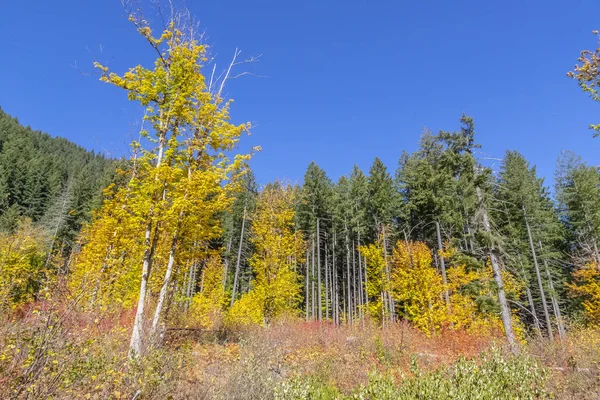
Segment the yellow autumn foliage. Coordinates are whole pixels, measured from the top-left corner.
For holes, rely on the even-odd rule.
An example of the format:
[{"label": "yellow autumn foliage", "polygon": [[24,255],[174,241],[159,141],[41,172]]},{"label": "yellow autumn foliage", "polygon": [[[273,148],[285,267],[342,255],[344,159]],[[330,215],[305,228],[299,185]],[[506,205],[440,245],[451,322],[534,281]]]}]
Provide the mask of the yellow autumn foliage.
[{"label": "yellow autumn foliage", "polygon": [[252,217],[252,230],[251,241],[254,245],[255,251],[249,261],[255,277],[251,284],[252,289],[235,302],[228,315],[228,322],[232,324],[256,323],[261,324],[288,313],[297,313],[301,292],[300,278],[296,271],[296,261],[301,259],[305,246],[304,242],[299,232],[295,231],[294,223],[295,213],[293,206],[295,193],[291,187],[277,183],[266,187],[259,197],[256,209]]},{"label": "yellow autumn foliage", "polygon": [[366,258],[367,263],[366,272],[367,277],[366,284],[366,292],[370,299],[368,305],[367,314],[372,318],[376,320],[381,320],[383,316],[383,305],[382,294],[389,289],[389,284],[386,273],[385,257],[381,239],[376,244],[372,244],[360,246],[358,250],[362,256]]},{"label": "yellow autumn foliage", "polygon": [[44,239],[40,232],[36,230],[29,219],[21,221],[15,233],[11,234],[0,233],[0,311],[16,307],[31,301],[43,285],[48,283],[46,279],[45,262],[46,255],[42,245]]},{"label": "yellow autumn foliage", "polygon": [[263,288],[258,287],[243,295],[237,300],[229,310],[226,317],[226,323],[231,326],[260,325],[265,324],[264,311],[265,294]]},{"label": "yellow autumn foliage", "polygon": [[572,295],[577,298],[581,298],[584,309],[584,314],[589,323],[595,326],[600,326],[600,269],[596,263],[590,263],[579,269],[574,272],[573,275],[574,282],[568,285]]},{"label": "yellow autumn foliage", "polygon": [[[492,271],[489,265],[469,269],[459,258],[453,258],[458,252],[448,244],[444,250],[437,253],[446,260],[447,285],[444,285],[441,272],[433,266],[432,252],[424,242],[396,242],[389,261],[390,279],[386,278],[386,259],[381,240],[374,244],[359,247],[360,254],[367,258],[367,291],[369,298],[368,314],[377,320],[381,320],[383,307],[382,294],[389,290],[395,303],[398,316],[406,319],[419,329],[429,335],[436,333],[445,328],[459,329],[478,334],[487,334],[502,331],[502,323],[494,308],[496,294]],[[523,289],[522,284],[509,273],[504,270],[503,275],[507,295],[518,297]],[[517,332],[520,324],[517,315],[512,316]],[[449,305],[445,301],[445,291],[448,291]],[[481,302],[490,304],[486,308]],[[520,337],[524,332],[517,333]]]},{"label": "yellow autumn foliage", "polygon": [[74,293],[81,294],[84,298],[86,305],[92,306],[99,305],[104,309],[109,308],[129,308],[133,306],[137,299],[139,285],[139,272],[136,267],[143,252],[142,243],[139,238],[143,233],[143,226],[140,220],[135,218],[127,207],[126,191],[120,190],[115,192],[113,186],[104,191],[106,199],[101,209],[95,213],[93,223],[84,228],[79,239],[82,249],[75,257],[69,283],[70,288]]},{"label": "yellow autumn foliage", "polygon": [[[131,14],[130,20],[158,56],[151,67],[138,65],[121,74],[110,71],[105,65],[95,64],[102,74],[100,80],[124,90],[130,100],[138,102],[145,110],[139,140],[132,143],[135,156],[120,185],[107,190],[105,201],[81,236],[82,251],[76,256],[70,285],[74,292],[85,300],[84,304],[105,309],[132,308],[142,296],[144,304],[158,295],[161,308],[166,296],[171,297],[169,287],[179,284],[188,275],[186,269],[203,261],[208,265],[215,264],[208,250],[222,233],[220,217],[230,206],[233,200],[231,193],[240,174],[244,173],[250,154],[236,154],[230,159],[243,133],[249,129],[250,124],[234,124],[230,122],[229,109],[231,102],[222,98],[220,92],[208,82],[202,70],[207,59],[206,48],[187,30],[171,22],[156,36],[146,20]],[[159,318],[163,310],[157,308],[156,314]],[[142,266],[148,269],[142,275]]]},{"label": "yellow autumn foliage", "polygon": [[[449,294],[451,306],[451,321],[455,329],[464,329],[470,332],[483,334],[488,333],[496,329],[501,329],[502,327],[500,318],[494,314],[481,312],[476,302],[477,297],[491,294],[486,292],[488,283],[493,279],[491,273],[491,269],[475,270],[468,270],[464,264],[460,264],[451,267],[447,269]],[[470,293],[464,295],[461,290],[468,285],[471,285]]]},{"label": "yellow autumn foliage", "polygon": [[432,253],[424,242],[414,242],[407,244],[399,240],[393,251],[393,259],[391,273],[391,280],[392,296],[401,306],[407,319],[413,323],[419,329],[429,334],[436,332],[449,320],[448,311],[442,296],[445,289],[441,276],[432,265]]},{"label": "yellow autumn foliage", "polygon": [[[477,304],[478,299],[489,299],[495,301],[497,294],[495,290],[496,286],[491,266],[488,261],[482,268],[470,269],[465,265],[460,263],[451,265],[447,268],[448,285],[451,307],[451,321],[455,329],[464,329],[471,333],[485,335],[504,330],[498,314],[486,309]],[[508,297],[518,297],[522,294],[523,284],[507,271],[503,270],[502,274],[505,291]],[[517,314],[513,312],[513,327],[518,338],[524,337],[524,332]],[[446,254],[455,255],[455,249]]]},{"label": "yellow autumn foliage", "polygon": [[214,255],[209,257],[202,271],[201,288],[200,292],[196,293],[192,300],[192,303],[189,312],[191,321],[197,326],[209,330],[215,328],[221,321],[223,317],[223,311],[225,304],[225,295],[222,284],[224,271],[220,256]]}]

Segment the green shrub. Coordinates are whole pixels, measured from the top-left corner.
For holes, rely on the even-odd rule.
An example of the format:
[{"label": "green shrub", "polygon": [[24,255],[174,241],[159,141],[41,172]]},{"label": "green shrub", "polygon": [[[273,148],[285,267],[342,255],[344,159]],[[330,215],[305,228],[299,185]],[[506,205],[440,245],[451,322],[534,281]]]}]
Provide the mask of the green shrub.
[{"label": "green shrub", "polygon": [[440,400],[463,399],[483,400],[502,399],[533,399],[550,398],[544,388],[547,376],[547,370],[527,356],[520,356],[504,358],[499,350],[493,350],[488,353],[482,354],[479,360],[472,360],[460,359],[449,369],[430,372],[424,372],[417,369],[412,377],[406,378],[397,384],[391,377],[379,374],[371,375],[369,383],[357,390],[353,397],[357,399],[423,399]]},{"label": "green shrub", "polygon": [[480,400],[513,399],[541,399],[551,397],[544,389],[548,371],[528,356],[504,357],[498,349],[481,355],[479,359],[469,360],[461,358],[450,368],[429,372],[420,370],[413,361],[411,376],[397,381],[389,374],[372,373],[367,384],[359,387],[349,396],[344,396],[336,389],[313,377],[305,378],[296,378],[281,382],[275,390],[275,399],[282,400],[317,399],[322,400],[345,399],[368,400],[453,400],[457,399]]},{"label": "green shrub", "polygon": [[296,378],[287,380],[282,382],[275,388],[275,400],[299,400],[303,399],[326,400],[332,400],[342,398],[341,395],[337,389],[321,382],[317,379],[313,377],[307,378]]}]

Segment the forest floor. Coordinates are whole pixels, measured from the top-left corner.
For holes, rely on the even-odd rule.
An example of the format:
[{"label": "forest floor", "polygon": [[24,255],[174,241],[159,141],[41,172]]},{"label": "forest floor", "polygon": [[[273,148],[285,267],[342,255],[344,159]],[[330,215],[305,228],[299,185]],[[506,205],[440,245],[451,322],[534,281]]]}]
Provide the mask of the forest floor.
[{"label": "forest floor", "polygon": [[130,315],[102,319],[56,311],[38,310],[21,316],[4,319],[0,327],[0,398],[185,399],[324,399],[353,398],[357,399],[404,398],[408,399],[507,398],[600,399],[600,331],[591,329],[572,330],[564,341],[532,340],[522,343],[520,356],[514,357],[505,348],[501,337],[475,335],[453,331],[430,337],[403,323],[391,324],[381,328],[365,322],[339,327],[324,323],[289,320],[235,332],[187,330],[167,331],[162,345],[134,363],[127,360]]}]

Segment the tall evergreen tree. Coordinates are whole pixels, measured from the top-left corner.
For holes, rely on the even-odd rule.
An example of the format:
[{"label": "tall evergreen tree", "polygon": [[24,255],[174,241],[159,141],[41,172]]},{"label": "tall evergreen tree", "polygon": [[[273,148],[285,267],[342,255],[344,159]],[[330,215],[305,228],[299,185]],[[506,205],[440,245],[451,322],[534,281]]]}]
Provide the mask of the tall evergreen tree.
[{"label": "tall evergreen tree", "polygon": [[394,222],[394,219],[397,214],[395,208],[398,204],[396,200],[396,192],[393,179],[388,172],[387,168],[381,160],[376,157],[369,171],[368,182],[368,190],[369,200],[367,212],[369,238],[372,242],[376,239],[377,235],[383,225],[391,226]]},{"label": "tall evergreen tree", "polygon": [[578,156],[570,152],[565,152],[559,159],[555,180],[556,184],[555,189],[559,207],[559,213],[561,220],[570,233],[569,242],[571,252],[584,260],[595,260],[600,263],[600,174],[596,168],[585,165]]},{"label": "tall evergreen tree", "polygon": [[311,162],[306,171],[298,205],[298,220],[309,245],[309,258],[311,263],[310,276],[312,316],[321,320],[323,315],[323,306],[328,302],[323,298],[328,289],[322,287],[325,282],[324,259],[324,251],[331,225],[331,207],[332,185],[324,170],[319,167],[315,162]]},{"label": "tall evergreen tree", "polygon": [[[493,220],[503,240],[502,249],[507,260],[511,261],[512,272],[525,280],[527,287],[538,300],[539,309],[530,303],[535,326],[544,325],[551,338],[553,334],[552,319],[558,320],[560,313],[557,308],[554,280],[558,284],[556,271],[549,262],[557,253],[554,244],[560,241],[561,229],[547,190],[543,184],[543,179],[537,178],[535,167],[531,167],[520,153],[508,151],[505,156],[499,176],[495,199]],[[543,312],[539,315],[536,310]],[[558,331],[562,332],[562,325]],[[555,316],[551,315],[553,309]]]}]

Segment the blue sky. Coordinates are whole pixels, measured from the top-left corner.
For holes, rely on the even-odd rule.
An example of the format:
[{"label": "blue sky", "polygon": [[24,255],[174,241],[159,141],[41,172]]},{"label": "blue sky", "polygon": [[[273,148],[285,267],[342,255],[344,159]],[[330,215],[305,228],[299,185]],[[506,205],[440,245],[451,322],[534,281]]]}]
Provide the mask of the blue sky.
[{"label": "blue sky", "polygon": [[[403,149],[415,151],[422,128],[456,130],[462,112],[475,117],[481,149],[492,157],[502,157],[506,149],[520,150],[550,183],[559,151],[571,149],[593,164],[598,164],[599,139],[593,139],[587,124],[600,122],[598,105],[581,92],[574,81],[564,75],[573,66],[580,49],[597,45],[591,31],[600,28],[600,3],[595,0],[511,0],[494,2],[477,0],[373,1],[348,0],[260,1],[187,0],[192,13],[199,21],[218,64],[223,67],[237,46],[245,56],[262,55],[260,62],[251,66],[250,71],[262,76],[235,80],[227,87],[227,94],[236,99],[231,113],[235,122],[250,121],[255,125],[252,136],[244,139],[244,148],[258,144],[264,148],[251,163],[261,184],[276,178],[300,181],[309,162],[315,160],[334,179],[350,171],[354,162],[366,171],[377,155],[393,170]],[[0,7],[0,37],[3,46],[0,67],[0,106],[29,126],[117,156],[124,154],[141,115],[140,109],[127,101],[124,92],[97,81],[91,64],[97,59],[119,73],[138,63],[149,64],[154,55],[125,19],[119,0],[64,0],[60,1],[22,0],[3,3]]]}]

